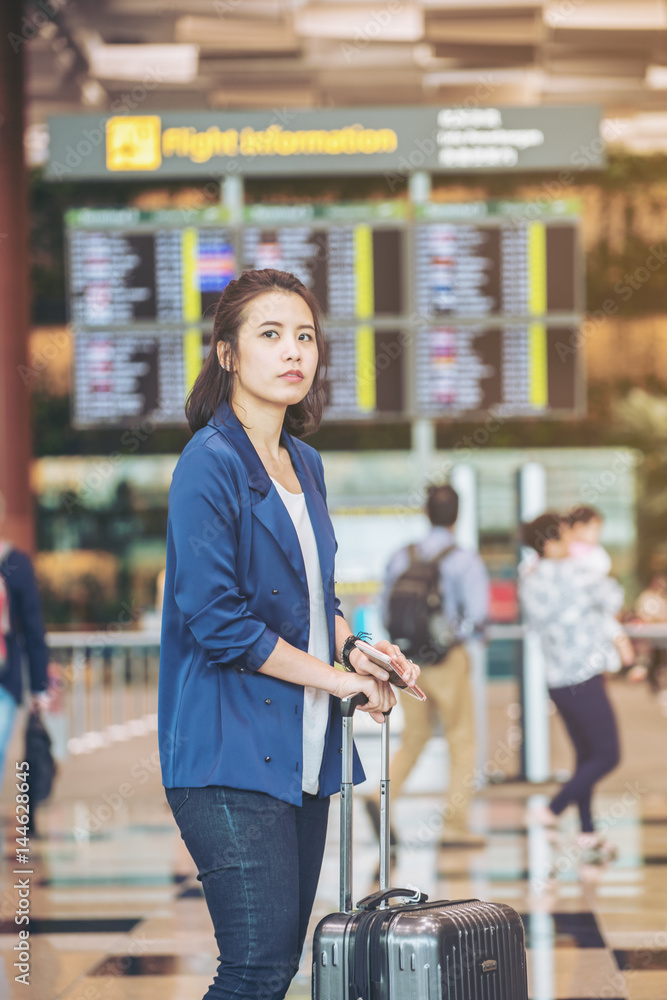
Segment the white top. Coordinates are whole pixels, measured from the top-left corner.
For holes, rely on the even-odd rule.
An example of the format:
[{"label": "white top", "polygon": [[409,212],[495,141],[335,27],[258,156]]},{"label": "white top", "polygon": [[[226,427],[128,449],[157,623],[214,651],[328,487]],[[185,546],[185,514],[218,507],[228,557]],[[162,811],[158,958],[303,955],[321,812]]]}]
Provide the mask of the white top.
[{"label": "white top", "polygon": [[588,567],[585,560],[569,558],[555,559],[543,558],[519,578],[519,590],[525,621],[530,628],[539,633],[546,661],[546,678],[548,687],[557,688],[580,684],[599,673],[619,670],[621,663],[614,642],[612,623],[623,602],[623,589],[617,582]]},{"label": "white top", "polygon": [[[309,630],[308,653],[329,664],[329,638],[320,565],[316,541],[303,493],[295,494],[289,492],[272,478],[273,483],[290,516],[295,528],[304,561],[309,598]],[[304,686],[303,739],[303,762],[302,791],[316,795],[319,788],[319,778],[329,717],[329,695],[326,691],[309,686]]]}]

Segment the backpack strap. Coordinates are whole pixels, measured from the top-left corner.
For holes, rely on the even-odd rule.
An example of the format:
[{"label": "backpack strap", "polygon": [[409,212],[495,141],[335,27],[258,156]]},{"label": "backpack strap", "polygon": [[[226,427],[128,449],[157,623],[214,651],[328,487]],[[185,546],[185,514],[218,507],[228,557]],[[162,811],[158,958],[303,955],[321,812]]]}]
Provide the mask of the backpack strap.
[{"label": "backpack strap", "polygon": [[459,547],[455,544],[457,543],[452,543],[444,549],[429,560],[427,561],[432,564],[438,563],[442,560],[448,556]]},{"label": "backpack strap", "polygon": [[454,543],[450,544],[434,556],[429,559],[422,559],[419,554],[418,545],[413,543],[407,546],[407,552],[410,562],[410,567],[420,563],[426,565],[435,565],[445,558],[451,553],[459,547]]},{"label": "backpack strap", "polygon": [[409,559],[409,565],[413,566],[421,562],[419,555],[418,547],[416,543],[413,543],[407,546],[407,552]]}]

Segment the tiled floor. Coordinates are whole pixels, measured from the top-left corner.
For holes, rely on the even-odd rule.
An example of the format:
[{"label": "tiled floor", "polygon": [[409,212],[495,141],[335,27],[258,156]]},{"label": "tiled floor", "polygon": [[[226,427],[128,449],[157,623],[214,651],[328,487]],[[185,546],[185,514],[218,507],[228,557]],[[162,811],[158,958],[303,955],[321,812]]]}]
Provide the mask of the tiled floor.
[{"label": "tiled floor", "polygon": [[[11,775],[7,774],[1,805],[4,822],[4,858],[0,872],[0,1000],[198,1000],[205,992],[215,967],[215,946],[201,891],[162,794],[154,758],[155,738],[151,733],[65,761],[53,799],[38,816],[42,837],[29,842],[29,865],[16,864]],[[602,785],[595,807],[619,851],[616,861],[605,867],[586,864],[574,847],[575,817],[565,814],[557,844],[550,843],[541,829],[525,827],[528,797],[547,793],[514,781],[487,787],[474,804],[474,824],[487,838],[486,847],[474,850],[437,848],[437,816],[447,759],[442,740],[432,740],[405,794],[393,805],[394,822],[402,842],[392,876],[392,883],[418,885],[433,898],[480,898],[508,902],[523,916],[528,950],[531,1000],[667,1000],[667,777],[665,773],[666,710],[647,690],[616,682],[612,692],[621,720],[625,752],[622,767]],[[365,810],[358,808],[355,820],[355,899],[373,889],[378,855]],[[313,921],[337,908],[338,856],[337,803],[332,811],[328,846]],[[489,743],[492,748],[507,738],[512,690],[503,684],[491,686]],[[18,879],[29,887],[29,965],[29,989],[14,978],[22,972],[16,912],[21,912]],[[377,773],[378,741],[362,723],[357,740],[371,778]],[[290,1000],[309,997],[309,957],[306,953],[289,995]],[[570,758],[558,724],[554,720],[554,767],[566,767]],[[21,760],[20,740],[13,750]]]}]

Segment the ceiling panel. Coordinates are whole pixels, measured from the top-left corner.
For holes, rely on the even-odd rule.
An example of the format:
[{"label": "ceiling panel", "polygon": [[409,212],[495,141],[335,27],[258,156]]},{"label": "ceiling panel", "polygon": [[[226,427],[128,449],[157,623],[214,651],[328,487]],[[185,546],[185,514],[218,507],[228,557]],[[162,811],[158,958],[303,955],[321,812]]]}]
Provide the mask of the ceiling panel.
[{"label": "ceiling panel", "polygon": [[495,13],[487,17],[465,16],[428,12],[425,21],[425,36],[428,41],[452,44],[463,43],[482,45],[535,45],[543,39],[544,31],[542,17],[531,13],[507,12],[503,17]]},{"label": "ceiling panel", "polygon": [[269,85],[248,87],[231,85],[227,88],[211,91],[209,98],[209,105],[213,108],[242,109],[247,108],[258,109],[291,107],[296,110],[316,107],[319,103],[318,91],[313,87],[298,88],[294,87],[273,87]]},{"label": "ceiling panel", "polygon": [[[27,45],[28,120],[42,123],[50,113],[85,111],[93,107],[102,112],[125,100],[135,83],[107,78],[91,51],[91,37],[117,58],[121,45],[197,45],[199,69],[188,83],[170,84],[166,74],[153,74],[141,103],[141,109],[225,108],[304,107],[466,102],[483,82],[487,101],[497,104],[601,103],[605,114],[637,115],[667,111],[667,0],[400,0],[378,4],[375,0],[75,0],[70,0]],[[128,59],[138,65],[140,52],[128,50]],[[650,133],[643,129],[636,142],[649,142]]]},{"label": "ceiling panel", "polygon": [[361,3],[326,3],[310,4],[294,11],[294,29],[303,37],[315,37],[354,41],[365,43],[396,41],[412,42],[420,40],[424,34],[424,18],[422,5],[405,2],[398,2],[370,10]]},{"label": "ceiling panel", "polygon": [[300,41],[292,26],[283,19],[255,21],[243,18],[221,18],[201,17],[188,15],[177,19],[174,30],[175,40],[181,43],[194,43],[206,50],[213,50],[233,54],[239,52],[256,52],[261,53],[290,52],[298,55],[300,48]]}]

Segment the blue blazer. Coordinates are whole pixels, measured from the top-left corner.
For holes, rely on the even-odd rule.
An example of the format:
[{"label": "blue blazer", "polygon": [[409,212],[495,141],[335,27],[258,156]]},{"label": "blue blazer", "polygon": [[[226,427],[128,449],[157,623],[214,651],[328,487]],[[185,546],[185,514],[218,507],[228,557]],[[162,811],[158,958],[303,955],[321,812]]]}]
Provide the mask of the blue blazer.
[{"label": "blue blazer", "polygon": [[19,705],[22,699],[22,660],[25,652],[28,661],[31,692],[38,693],[46,690],[48,682],[47,671],[50,655],[46,642],[40,594],[30,556],[22,551],[12,548],[0,564],[0,574],[3,578],[9,599],[10,619],[10,634],[6,637],[7,649],[7,660],[4,668],[0,673],[0,683],[12,696]]},{"label": "blue blazer", "polygon": [[[223,403],[209,424],[195,433],[177,462],[170,490],[159,687],[158,730],[163,783],[167,787],[220,785],[263,792],[292,803],[301,804],[303,687],[257,672],[281,638],[300,649],[307,650],[309,633],[309,596],[300,545],[291,518],[239,420],[228,405]],[[304,493],[318,548],[330,641],[331,663],[334,656],[335,615],[340,613],[334,585],[335,537],[327,509],[321,458],[314,449],[283,431],[280,443],[287,448]],[[341,778],[341,719],[338,699],[332,697],[320,779],[321,798],[339,790]],[[355,782],[365,778],[355,753]]]}]

